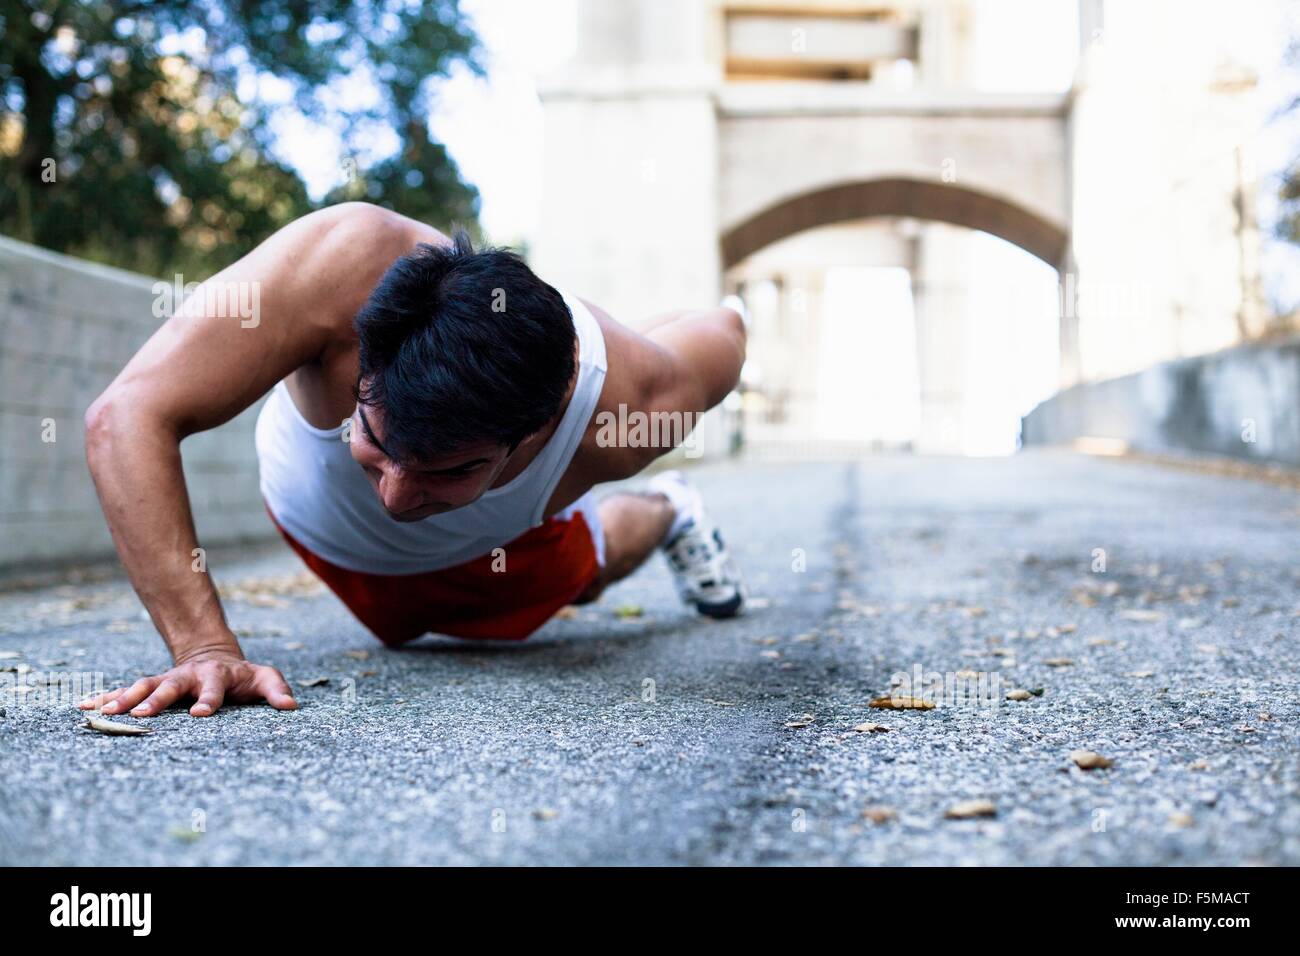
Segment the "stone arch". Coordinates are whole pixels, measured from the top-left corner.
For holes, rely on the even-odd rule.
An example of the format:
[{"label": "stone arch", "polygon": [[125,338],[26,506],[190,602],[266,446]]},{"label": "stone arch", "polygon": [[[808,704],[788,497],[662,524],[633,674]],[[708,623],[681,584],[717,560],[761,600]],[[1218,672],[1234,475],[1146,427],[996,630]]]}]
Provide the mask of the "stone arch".
[{"label": "stone arch", "polygon": [[723,268],[728,268],[767,245],[798,232],[839,222],[880,217],[902,217],[938,221],[984,231],[1014,244],[1059,270],[1068,250],[1069,238],[1067,230],[1014,202],[992,194],[949,183],[898,177],[844,183],[805,192],[775,203],[725,231],[720,240]]}]

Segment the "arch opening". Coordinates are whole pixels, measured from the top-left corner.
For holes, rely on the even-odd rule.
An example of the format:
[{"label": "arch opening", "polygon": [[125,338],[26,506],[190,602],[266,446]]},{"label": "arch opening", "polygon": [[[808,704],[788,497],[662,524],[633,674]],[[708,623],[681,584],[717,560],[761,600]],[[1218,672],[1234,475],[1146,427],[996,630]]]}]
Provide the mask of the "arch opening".
[{"label": "arch opening", "polygon": [[806,192],[781,201],[757,213],[725,232],[720,239],[722,264],[725,270],[761,249],[781,239],[806,230],[847,221],[886,217],[895,217],[937,221],[985,232],[1012,243],[1059,270],[1067,252],[1069,237],[1062,227],[1007,199],[955,184],[898,177],[845,183]]}]

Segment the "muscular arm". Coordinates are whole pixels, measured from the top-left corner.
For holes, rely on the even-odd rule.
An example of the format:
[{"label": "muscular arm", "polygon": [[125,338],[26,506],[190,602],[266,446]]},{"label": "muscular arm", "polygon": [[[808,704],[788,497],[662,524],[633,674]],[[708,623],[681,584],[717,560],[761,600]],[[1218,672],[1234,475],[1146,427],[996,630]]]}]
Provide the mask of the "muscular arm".
[{"label": "muscular arm", "polygon": [[[587,303],[597,316],[606,338],[610,368],[600,406],[613,409],[622,403],[652,415],[660,412],[689,414],[693,423],[699,415],[718,404],[736,386],[745,357],[746,333],[740,314],[726,307],[665,313],[638,324],[637,331],[622,325],[597,306]],[[599,467],[593,470],[599,481],[615,480],[636,474],[669,449],[653,448],[601,449]]]},{"label": "muscular arm", "polygon": [[[191,301],[208,302],[207,287],[235,288],[260,306],[255,320],[242,321],[233,309],[180,308],[147,342],[86,413],[86,456],[116,548],[135,588],[178,665],[217,654],[243,660],[237,641],[227,624],[209,574],[192,570],[197,539],[181,465],[180,442],[187,436],[220,425],[244,410],[295,369],[318,361],[347,334],[352,316],[385,266],[402,251],[400,235],[382,211],[364,207],[334,207],[295,222],[201,286]],[[276,706],[294,706],[286,685],[264,694]],[[161,689],[146,701],[145,712],[156,712],[168,704],[156,705]]]}]

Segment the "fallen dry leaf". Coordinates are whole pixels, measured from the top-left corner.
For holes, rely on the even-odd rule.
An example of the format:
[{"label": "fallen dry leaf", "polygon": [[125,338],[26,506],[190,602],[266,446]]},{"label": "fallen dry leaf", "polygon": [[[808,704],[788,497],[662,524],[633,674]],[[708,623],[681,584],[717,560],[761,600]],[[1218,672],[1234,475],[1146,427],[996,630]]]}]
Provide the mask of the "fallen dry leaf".
[{"label": "fallen dry leaf", "polygon": [[345,655],[350,658],[358,660],[367,660],[370,656],[369,650],[359,649],[357,650],[350,650],[345,652]]},{"label": "fallen dry leaf", "polygon": [[1163,620],[1165,616],[1163,612],[1151,610],[1133,609],[1120,611],[1120,617],[1126,620],[1138,622],[1157,622]]},{"label": "fallen dry leaf", "polygon": [[934,703],[923,698],[907,696],[883,696],[872,699],[869,703],[869,707],[881,709],[894,709],[898,710],[907,709],[929,710],[935,707]]},{"label": "fallen dry leaf", "polygon": [[1021,689],[1014,689],[1006,694],[1006,699],[1013,701],[1023,701],[1031,699],[1032,695],[1029,691]]},{"label": "fallen dry leaf", "polygon": [[314,677],[316,678],[301,679],[296,682],[304,688],[310,688],[329,684],[331,678],[327,677]]},{"label": "fallen dry leaf", "polygon": [[1043,664],[1053,667],[1060,667],[1071,666],[1075,663],[1072,659],[1066,658],[1051,658],[1043,660]]},{"label": "fallen dry leaf", "polygon": [[1113,761],[1096,752],[1085,750],[1075,750],[1070,753],[1070,757],[1078,767],[1085,770],[1100,769],[1105,769],[1113,766]]},{"label": "fallen dry leaf", "polygon": [[1206,771],[1210,769],[1210,764],[1207,760],[1199,759],[1188,764],[1188,769],[1196,771]]},{"label": "fallen dry leaf", "polygon": [[1194,819],[1190,814],[1183,812],[1175,812],[1169,816],[1168,821],[1172,826],[1183,828],[1191,827],[1194,823]]},{"label": "fallen dry leaf", "polygon": [[557,818],[559,814],[557,810],[550,808],[541,808],[533,811],[533,817],[540,821],[549,821]]},{"label": "fallen dry leaf", "polygon": [[965,819],[996,816],[996,807],[994,803],[988,800],[978,799],[959,802],[948,809],[944,816],[949,819]]},{"label": "fallen dry leaf", "polygon": [[795,720],[786,723],[784,727],[794,729],[808,727],[813,723],[815,717],[811,714],[805,714]]},{"label": "fallen dry leaf", "polygon": [[1124,676],[1136,678],[1149,678],[1154,676],[1155,671],[1137,671],[1127,672]]},{"label": "fallen dry leaf", "polygon": [[881,724],[866,722],[857,725],[853,727],[854,732],[863,733],[889,732],[890,728]]},{"label": "fallen dry leaf", "polygon": [[152,733],[152,729],[147,727],[110,721],[93,715],[87,715],[84,727],[102,734],[120,736],[133,736],[144,735]]},{"label": "fallen dry leaf", "polygon": [[1114,644],[1115,642],[1111,639],[1103,637],[1095,637],[1087,640],[1087,646],[1109,646]]},{"label": "fallen dry leaf", "polygon": [[862,812],[862,816],[867,819],[876,824],[881,824],[892,821],[897,819],[898,815],[897,811],[892,808],[884,806],[867,806]]}]

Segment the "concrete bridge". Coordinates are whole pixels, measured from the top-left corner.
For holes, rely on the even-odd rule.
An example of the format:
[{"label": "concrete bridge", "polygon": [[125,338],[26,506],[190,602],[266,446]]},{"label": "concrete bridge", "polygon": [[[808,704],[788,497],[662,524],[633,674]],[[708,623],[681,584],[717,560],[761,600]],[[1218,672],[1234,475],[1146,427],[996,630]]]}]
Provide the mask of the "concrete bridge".
[{"label": "concrete bridge", "polygon": [[[1214,56],[1215,26],[1207,8],[1196,5],[1171,15],[1156,3],[1108,22],[1102,0],[1079,3],[1079,65],[1070,90],[1034,95],[984,93],[974,85],[972,42],[980,8],[963,0],[777,4],[747,0],[578,0],[578,41],[570,62],[542,83],[545,131],[542,228],[532,251],[541,270],[630,316],[714,300],[744,281],[746,260],[784,238],[838,222],[913,224],[876,263],[911,269],[918,296],[946,285],[953,265],[943,246],[915,223],[949,223],[1001,237],[1050,265],[1061,277],[1060,307],[1043,319],[1058,325],[1061,387],[1138,371],[1159,362],[1223,349],[1261,334],[1267,323],[1261,302],[1249,148],[1256,108],[1250,71]],[[917,303],[917,359],[930,418],[939,420],[953,400],[941,305]],[[1197,121],[1195,149],[1189,153],[1187,123]]]}]

